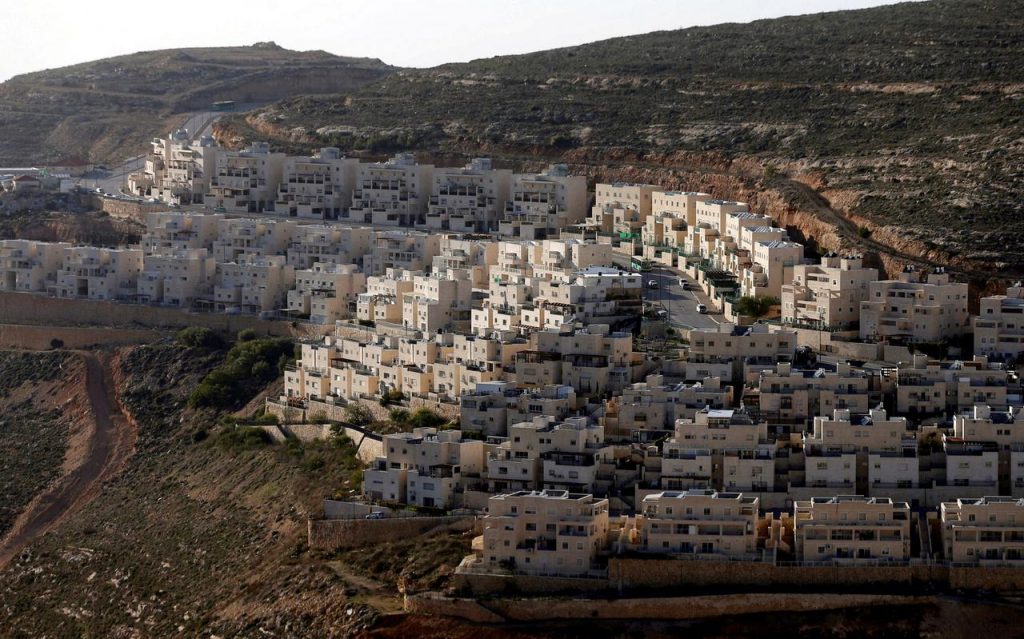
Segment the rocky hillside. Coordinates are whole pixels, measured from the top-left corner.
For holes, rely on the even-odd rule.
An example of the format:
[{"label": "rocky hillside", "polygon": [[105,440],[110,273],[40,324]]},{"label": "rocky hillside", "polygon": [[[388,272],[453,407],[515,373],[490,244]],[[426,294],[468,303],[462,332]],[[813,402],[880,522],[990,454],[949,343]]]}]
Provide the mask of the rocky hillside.
[{"label": "rocky hillside", "polygon": [[561,158],[596,179],[640,178],[673,187],[708,189],[720,196],[746,198],[827,249],[852,249],[876,253],[889,270],[909,262],[950,265],[977,278],[1024,273],[1024,257],[1016,247],[1024,231],[1024,116],[1024,86],[1019,71],[1024,63],[1024,16],[1018,0],[930,0],[867,9],[653,33],[555,50],[396,73],[343,97],[296,97],[227,122],[218,130],[222,141],[238,144],[255,137],[293,148],[329,144],[377,155],[405,148],[462,157],[483,152],[521,167]]},{"label": "rocky hillside", "polygon": [[269,42],[247,47],[184,49],[145,52],[18,76],[0,85],[0,159],[5,166],[24,165],[73,156],[85,157],[96,163],[114,163],[144,151],[148,139],[184,122],[186,112],[208,110],[215,100],[233,100],[239,103],[265,103],[300,94],[336,93],[349,91],[391,73],[393,69],[376,59],[340,57],[320,51],[301,52],[285,50]]}]

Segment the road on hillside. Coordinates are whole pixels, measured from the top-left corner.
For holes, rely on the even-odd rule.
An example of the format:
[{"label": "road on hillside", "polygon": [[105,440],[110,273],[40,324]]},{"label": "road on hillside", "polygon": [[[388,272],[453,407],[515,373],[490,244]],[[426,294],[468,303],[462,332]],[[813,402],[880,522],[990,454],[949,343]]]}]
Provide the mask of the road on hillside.
[{"label": "road on hillside", "polygon": [[89,352],[79,352],[86,364],[86,390],[92,414],[92,423],[87,426],[87,440],[84,454],[71,470],[60,477],[45,491],[36,497],[20,515],[9,533],[0,543],[0,568],[5,566],[31,543],[56,527],[71,513],[79,510],[98,496],[104,483],[118,474],[133,452],[137,433],[133,423],[122,411],[116,397],[110,362],[107,356]]},{"label": "road on hillside", "polygon": [[[713,310],[708,303],[707,297],[689,278],[677,271],[656,267],[651,272],[642,273],[644,289],[644,299],[658,308],[664,308],[667,312],[666,320],[673,325],[686,328],[715,328],[719,323],[713,315],[698,313],[696,309],[698,302],[709,306],[709,310]],[[684,290],[680,284],[680,277],[688,281],[690,290]],[[649,288],[650,281],[658,282],[657,288]]]}]

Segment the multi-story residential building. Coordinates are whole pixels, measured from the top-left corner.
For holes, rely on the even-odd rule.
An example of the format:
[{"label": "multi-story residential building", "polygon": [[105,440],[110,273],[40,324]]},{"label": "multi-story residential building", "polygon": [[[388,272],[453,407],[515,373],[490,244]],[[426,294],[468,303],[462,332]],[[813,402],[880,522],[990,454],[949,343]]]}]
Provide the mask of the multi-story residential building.
[{"label": "multi-story residential building", "polygon": [[999,447],[995,442],[964,439],[949,435],[943,435],[943,449],[946,459],[946,471],[945,482],[947,486],[967,487],[984,489],[989,492],[996,492],[999,482],[999,466],[1000,454]]},{"label": "multi-story residential building", "polygon": [[693,489],[685,491],[667,491],[646,495],[635,521],[637,551],[642,552],[699,556],[705,558],[719,556],[735,559],[752,559],[757,556],[759,501],[757,497],[747,497],[740,493],[717,492],[713,490]]},{"label": "multi-story residential building", "polygon": [[713,199],[710,194],[698,192],[668,191],[658,190],[652,193],[652,205],[651,210],[653,214],[665,214],[674,218],[683,220],[688,227],[697,225],[697,203]]},{"label": "multi-story residential building", "polygon": [[833,254],[821,258],[821,263],[817,265],[798,264],[794,266],[792,283],[784,285],[781,292],[781,313],[783,322],[840,328],[849,328],[859,323],[861,303],[868,300],[870,282],[878,281],[878,269],[864,267],[861,256],[840,257]]},{"label": "multi-story residential building", "polygon": [[481,479],[487,445],[481,440],[465,440],[459,430],[438,431],[433,428],[424,428],[405,433],[385,435],[383,439],[384,455],[376,459],[364,472],[363,495],[369,499],[429,508],[448,509],[462,506],[462,495],[467,488],[480,488]]},{"label": "multi-story residential building", "polygon": [[718,377],[738,385],[757,383],[761,370],[773,368],[780,362],[791,362],[795,356],[797,345],[797,337],[795,332],[784,330],[770,331],[767,325],[735,326],[731,324],[721,324],[712,329],[695,329],[690,332],[690,347],[686,355],[686,381],[695,381],[708,377]]},{"label": "multi-story residential building", "polygon": [[732,404],[732,388],[727,385],[723,386],[718,378],[706,378],[690,385],[684,382],[665,384],[663,375],[649,375],[644,382],[632,384],[623,389],[620,395],[605,401],[604,422],[606,437],[614,436],[636,442],[654,441],[673,431],[678,419],[691,420],[703,409],[725,409]]},{"label": "multi-story residential building", "polygon": [[212,249],[219,233],[219,226],[224,219],[223,215],[187,212],[150,212],[145,215],[146,231],[141,238],[140,245],[145,255],[165,254],[196,249]]},{"label": "multi-story residential building", "polygon": [[807,486],[874,492],[889,488],[917,488],[919,481],[918,445],[915,435],[909,430],[906,417],[889,417],[884,409],[879,407],[863,414],[858,414],[847,409],[836,409],[832,417],[819,416],[814,418],[813,433],[803,435],[803,446],[805,458],[805,479]]},{"label": "multi-story residential building", "polygon": [[134,300],[137,292],[138,279],[143,267],[143,252],[139,249],[108,249],[93,247],[74,247],[63,250],[61,269],[57,273],[56,282],[52,289],[54,296],[65,298],[85,298],[99,300]]},{"label": "multi-story residential building", "polygon": [[[178,205],[203,204],[218,156],[225,151],[215,143],[212,137],[206,135],[193,143],[188,131],[179,129],[165,138],[155,138],[152,142],[152,152],[146,157],[143,171],[129,175],[128,188],[134,194],[141,197],[151,196],[161,201]],[[198,247],[179,247],[184,248],[202,248]]]},{"label": "multi-story residential building", "polygon": [[416,271],[423,271],[431,265],[434,258],[440,254],[440,236],[416,232],[398,231],[377,231],[371,241],[370,251],[363,261],[363,270],[369,275],[382,275],[389,269],[402,269]]},{"label": "multi-story residential building", "polygon": [[491,240],[477,237],[465,237],[458,235],[445,235],[441,237],[438,256],[434,256],[431,271],[437,276],[446,277],[460,271],[468,273],[474,288],[488,288],[491,268],[497,263],[497,258],[499,243]]},{"label": "multi-story residential building", "polygon": [[282,177],[285,154],[271,152],[268,142],[254,142],[249,149],[241,151],[224,151],[217,153],[209,181],[208,192],[204,201],[206,206],[213,207],[219,212],[240,213],[273,211]]},{"label": "multi-story residential building", "polygon": [[581,222],[585,218],[587,201],[586,180],[585,176],[570,176],[564,164],[554,164],[540,174],[513,174],[509,197],[498,221],[499,234],[503,237],[527,239],[542,239],[553,236],[567,226]]},{"label": "multi-story residential building", "polygon": [[980,315],[973,318],[974,340],[974,354],[996,358],[1020,361],[1024,352],[1024,286],[1018,283],[1014,286],[1008,287],[1006,295],[983,297],[980,302]]},{"label": "multi-story residential building", "polygon": [[565,384],[573,386],[578,394],[596,397],[604,393],[615,392],[640,379],[643,363],[641,355],[632,351],[632,337],[631,333],[607,332],[607,326],[594,325],[574,332],[561,332],[553,330],[536,331],[530,335],[530,349],[517,353],[516,368],[516,380],[519,384],[530,387],[552,384]]},{"label": "multi-story residential building", "polygon": [[964,283],[952,283],[944,269],[940,268],[925,277],[925,281],[919,281],[921,274],[912,267],[908,267],[897,280],[878,281],[869,283],[868,300],[861,303],[860,322],[860,335],[861,339],[880,340],[899,338],[914,342],[936,342],[962,335],[969,325],[968,302],[968,285]]},{"label": "multi-story residential building", "polygon": [[442,278],[430,275],[418,275],[413,277],[413,290],[404,294],[402,301],[403,307],[402,320],[403,326],[421,331],[425,334],[432,334],[442,331],[450,332],[461,328],[461,332],[468,332],[469,328],[472,282],[468,278],[452,279]]},{"label": "multi-story residential building", "polygon": [[370,250],[371,242],[375,236],[373,230],[369,228],[348,227],[317,224],[300,224],[294,228],[286,250],[289,264],[297,269],[311,269],[315,263],[345,265],[361,265],[364,257]]},{"label": "multi-story residential building", "polygon": [[988,362],[985,357],[979,356],[969,361],[945,361],[929,360],[925,355],[915,354],[910,362],[901,363],[896,370],[896,408],[899,413],[915,415],[932,415],[970,410],[975,404],[985,404],[998,408],[1007,407],[1010,372],[1001,364]]},{"label": "multi-story residential building", "polygon": [[320,220],[337,218],[340,212],[350,205],[359,163],[357,159],[343,157],[339,149],[332,147],[325,147],[312,157],[288,157],[284,159],[281,178],[274,211],[283,216]]},{"label": "multi-story residential building", "polygon": [[[1008,410],[994,410],[988,405],[975,405],[972,410],[953,416],[953,430],[950,448],[961,455],[952,466],[947,465],[947,483],[954,485],[957,477],[971,479],[972,472],[962,473],[978,466],[981,474],[975,478],[991,482],[991,468],[985,464],[991,461],[992,452],[996,452],[997,468],[1008,468],[1008,475],[1005,479],[1014,495],[1020,493],[1024,486],[1024,408],[1011,406]],[[970,459],[971,453],[976,457],[983,457],[988,459]]]},{"label": "multi-story residential building", "polygon": [[978,498],[959,499],[940,504],[940,514],[945,559],[956,564],[962,564],[986,566],[1007,565],[1019,566],[1024,565],[1024,500],[1012,497],[987,496]]},{"label": "multi-story residential building", "polygon": [[577,412],[576,393],[570,385],[555,385],[531,389],[521,389],[509,382],[496,381],[476,384],[475,388],[463,392],[460,397],[460,425],[463,432],[476,432],[486,436],[506,437],[512,425],[531,421],[537,416],[546,415],[558,420],[564,420]]},{"label": "multi-story residential building", "polygon": [[296,232],[297,226],[293,220],[262,220],[242,218],[218,219],[217,226],[217,238],[212,242],[211,253],[219,263],[235,262],[248,258],[284,256]]},{"label": "multi-story residential building", "polygon": [[774,490],[775,478],[775,445],[768,441],[766,424],[754,420],[743,411],[728,409],[705,409],[696,413],[693,420],[680,419],[676,423],[674,436],[663,444],[661,464],[660,487],[674,490],[697,488],[714,488],[719,490],[765,492]]},{"label": "multi-story residential building", "polygon": [[530,421],[511,425],[507,439],[488,455],[487,476],[490,492],[495,493],[513,490],[530,490],[535,488],[584,489],[593,491],[599,463],[607,451],[604,445],[603,428],[584,417],[570,417],[561,422],[548,415],[539,415]]},{"label": "multi-story residential building", "polygon": [[839,362],[834,367],[822,365],[812,369],[796,369],[791,362],[781,362],[771,368],[760,371],[757,388],[748,390],[744,396],[744,403],[750,405],[756,401],[760,416],[776,426],[776,432],[802,431],[815,416],[831,414],[835,409],[847,409],[856,413],[867,414],[873,397],[869,374],[863,370],[851,367],[848,362]]},{"label": "multi-story residential building", "polygon": [[654,185],[620,183],[597,184],[595,188],[595,202],[591,214],[592,225],[606,232],[618,234],[621,239],[640,238],[652,208],[652,195],[659,188]]},{"label": "multi-story residential building", "polygon": [[143,269],[138,278],[137,300],[144,303],[151,303],[190,308],[200,299],[208,299],[212,294],[216,271],[216,262],[205,247],[172,251],[168,250],[144,256]]},{"label": "multi-story residential building", "polygon": [[217,262],[213,301],[213,307],[215,311],[256,313],[280,310],[285,307],[287,299],[287,291],[294,286],[294,268],[286,264],[286,258],[282,255],[265,257],[245,257],[236,262]]},{"label": "multi-story residential building", "polygon": [[400,153],[385,162],[360,163],[350,209],[341,215],[348,219],[376,225],[391,225],[411,228],[415,225],[424,225],[431,188],[434,169],[433,165],[422,165],[417,163],[414,154]]},{"label": "multi-story residential building", "polygon": [[558,490],[526,491],[495,495],[488,500],[488,514],[483,520],[483,542],[477,562],[482,566],[493,570],[508,569],[527,574],[550,574],[564,576],[585,575],[590,572],[600,554],[606,548],[609,526],[608,499],[596,499],[591,495]]},{"label": "multi-story residential building", "polygon": [[794,268],[803,261],[803,245],[784,239],[775,239],[755,242],[751,250],[752,266],[737,273],[741,278],[741,291],[743,295],[754,297],[762,296],[778,298],[781,294],[782,286],[792,281]]},{"label": "multi-story residential building", "polygon": [[56,285],[58,272],[63,264],[65,252],[71,248],[72,244],[39,242],[28,240],[9,239],[0,241],[0,291],[43,292]]},{"label": "multi-story residential building", "polygon": [[294,287],[287,291],[287,311],[292,314],[307,317],[313,324],[331,324],[338,320],[355,315],[357,297],[366,289],[366,276],[353,264],[322,263],[316,262],[311,269],[301,269],[294,272]]},{"label": "multi-story residential building", "polygon": [[809,562],[857,563],[882,561],[901,562],[908,560],[910,553],[910,508],[907,503],[879,497],[838,496],[834,497],[814,497],[808,501],[797,501],[794,505],[794,527],[795,553],[798,561]]},{"label": "multi-story residential building", "polygon": [[404,294],[412,292],[414,284],[413,279],[417,273],[400,269],[388,269],[386,274],[369,276],[366,281],[366,292],[358,295],[356,315],[358,320],[366,322],[385,322],[399,325],[402,323]]},{"label": "multi-story residential building", "polygon": [[538,291],[531,305],[523,307],[520,319],[521,326],[528,330],[557,329],[572,322],[595,323],[610,323],[628,316],[635,316],[642,313],[643,278],[638,274],[611,267],[591,266],[576,272],[566,280],[544,280],[539,282]]},{"label": "multi-story residential building", "polygon": [[744,212],[749,210],[746,203],[716,199],[705,199],[695,201],[695,220],[691,227],[698,227],[702,226],[716,231],[723,236],[727,235],[727,222],[729,214],[737,212]]},{"label": "multi-story residential building", "polygon": [[423,226],[432,230],[445,230],[482,233],[498,229],[498,214],[504,210],[511,186],[512,172],[508,169],[493,169],[490,158],[475,158],[463,168],[435,168],[432,180],[432,188],[425,220]]}]

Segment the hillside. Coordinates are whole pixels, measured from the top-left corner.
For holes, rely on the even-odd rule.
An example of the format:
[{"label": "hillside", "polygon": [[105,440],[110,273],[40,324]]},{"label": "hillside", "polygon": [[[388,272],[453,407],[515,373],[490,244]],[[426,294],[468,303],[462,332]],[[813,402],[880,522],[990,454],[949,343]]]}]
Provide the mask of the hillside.
[{"label": "hillside", "polygon": [[950,265],[980,279],[1007,273],[1024,273],[1024,256],[1014,248],[1024,230],[1024,206],[1018,194],[1024,189],[1024,85],[1019,70],[1024,64],[1024,15],[1018,0],[936,0],[859,10],[652,33],[550,51],[396,73],[344,97],[304,97],[287,100],[222,124],[217,133],[227,143],[270,138],[274,144],[312,147],[329,144],[378,155],[405,148],[457,157],[485,153],[517,166],[535,168],[548,159],[561,159],[592,178],[644,180],[675,187],[709,190],[722,197],[742,197],[827,249],[856,249],[878,253],[881,264],[891,270],[909,262]]},{"label": "hillside", "polygon": [[262,43],[249,47],[203,48],[144,52],[18,76],[0,85],[0,165],[10,166],[52,161],[70,156],[86,157],[96,163],[112,163],[142,152],[148,139],[184,122],[187,112],[207,110],[215,100],[233,100],[239,103],[267,103],[293,95],[344,92],[385,76],[394,69],[375,59],[340,57],[320,51],[299,52],[286,50],[271,43]]}]

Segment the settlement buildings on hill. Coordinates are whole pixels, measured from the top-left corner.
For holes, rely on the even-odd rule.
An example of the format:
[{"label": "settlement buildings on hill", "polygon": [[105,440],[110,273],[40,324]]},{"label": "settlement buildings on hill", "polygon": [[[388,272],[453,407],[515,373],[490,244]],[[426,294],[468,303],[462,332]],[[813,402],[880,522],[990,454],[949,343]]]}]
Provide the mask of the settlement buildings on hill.
[{"label": "settlement buildings on hill", "polygon": [[[1024,498],[1024,406],[1018,369],[1024,347],[1021,286],[981,299],[979,316],[968,314],[969,291],[945,272],[908,270],[887,281],[859,255],[805,259],[804,247],[747,204],[648,184],[598,183],[591,198],[583,178],[556,164],[537,174],[518,174],[479,157],[458,168],[420,164],[410,153],[367,164],[326,147],[312,157],[289,157],[260,143],[236,152],[178,133],[155,142],[143,170],[128,181],[134,192],[184,208],[145,214],[146,230],[138,246],[111,249],[0,239],[0,290],[306,321],[321,327],[286,371],[282,395],[267,400],[268,411],[299,418],[320,414],[344,421],[349,405],[397,402],[457,415],[449,426],[386,435],[364,476],[362,497],[381,504],[486,511],[482,537],[459,570],[590,576],[610,554],[626,552],[679,558],[842,563],[905,562],[921,553],[919,521],[931,520],[941,532],[930,552],[958,562],[1021,560],[1019,538],[1010,525]],[[774,301],[781,321],[753,321],[736,312],[742,296]]]}]

